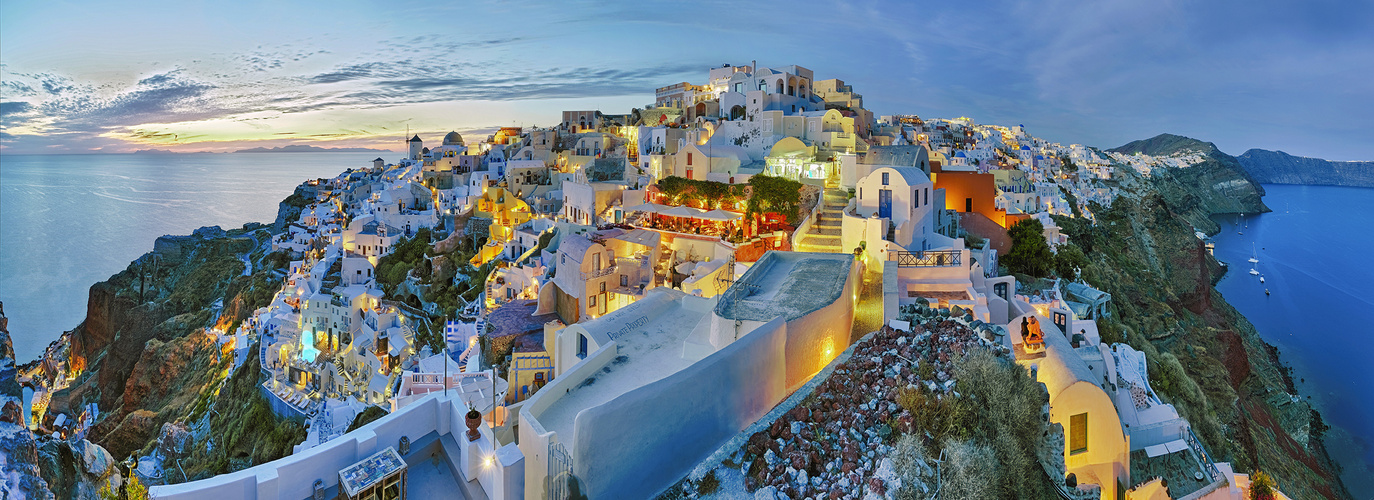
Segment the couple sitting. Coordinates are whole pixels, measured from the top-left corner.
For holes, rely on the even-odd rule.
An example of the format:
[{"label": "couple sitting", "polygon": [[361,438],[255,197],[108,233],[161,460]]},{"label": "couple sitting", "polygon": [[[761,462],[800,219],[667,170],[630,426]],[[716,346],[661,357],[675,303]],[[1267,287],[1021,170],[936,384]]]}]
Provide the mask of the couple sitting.
[{"label": "couple sitting", "polygon": [[1023,318],[1021,325],[1021,330],[1024,349],[1029,352],[1034,352],[1043,349],[1044,339],[1037,317],[1032,315],[1027,318]]}]

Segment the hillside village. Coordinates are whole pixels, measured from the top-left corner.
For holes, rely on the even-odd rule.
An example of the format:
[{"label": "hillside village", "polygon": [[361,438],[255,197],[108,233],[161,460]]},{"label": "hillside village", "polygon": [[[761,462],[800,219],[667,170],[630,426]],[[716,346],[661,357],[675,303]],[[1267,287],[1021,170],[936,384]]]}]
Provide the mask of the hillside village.
[{"label": "hillside village", "polygon": [[[1120,180],[1202,163],[1205,154],[1129,155],[1039,139],[1022,127],[869,112],[855,87],[800,66],[762,67],[752,64],[709,68],[700,83],[680,82],[657,88],[654,103],[622,113],[570,109],[553,127],[501,128],[486,137],[412,135],[403,158],[384,159],[299,186],[298,215],[262,245],[289,262],[276,276],[271,301],[235,325],[217,322],[203,334],[230,356],[229,372],[247,364],[261,367],[257,389],[275,415],[305,425],[307,437],[279,460],[192,482],[167,481],[168,454],[140,456],[135,469],[156,498],[384,497],[553,498],[741,497],[764,498],[926,498],[941,490],[1001,496],[1014,486],[1070,499],[1234,499],[1250,490],[1253,472],[1214,459],[1188,419],[1153,388],[1147,356],[1101,325],[1113,313],[1112,296],[1081,279],[1065,224],[1091,223],[1124,194]],[[969,473],[993,448],[932,414],[1011,407],[966,425],[1017,425],[1027,459],[1016,480]],[[35,395],[31,424],[79,437],[99,413],[44,415],[49,388]],[[1038,280],[1023,271],[1032,260],[1055,272]],[[350,430],[364,413],[376,419]]]}]

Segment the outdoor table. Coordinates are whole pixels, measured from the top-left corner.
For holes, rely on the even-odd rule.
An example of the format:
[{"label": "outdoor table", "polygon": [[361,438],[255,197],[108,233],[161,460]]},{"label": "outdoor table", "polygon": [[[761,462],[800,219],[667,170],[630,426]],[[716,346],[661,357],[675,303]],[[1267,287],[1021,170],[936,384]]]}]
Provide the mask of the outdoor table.
[{"label": "outdoor table", "polygon": [[338,499],[343,500],[397,500],[406,498],[407,465],[392,446],[383,450],[345,468],[338,473],[340,487]]}]

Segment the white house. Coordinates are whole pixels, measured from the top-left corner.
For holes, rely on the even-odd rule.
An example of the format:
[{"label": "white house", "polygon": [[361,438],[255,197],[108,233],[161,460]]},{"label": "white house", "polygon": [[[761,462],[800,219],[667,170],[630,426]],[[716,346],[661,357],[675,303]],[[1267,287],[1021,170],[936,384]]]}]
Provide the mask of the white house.
[{"label": "white house", "polygon": [[[891,225],[885,228],[880,226],[880,234],[870,234],[863,240],[868,241],[876,237],[881,240],[888,240],[906,249],[922,250],[928,247],[927,240],[934,232],[932,212],[936,209],[933,184],[924,172],[914,167],[894,167],[884,166],[876,168],[856,184],[855,214],[862,217],[888,220]],[[876,241],[870,241],[869,245],[874,245]]]}]

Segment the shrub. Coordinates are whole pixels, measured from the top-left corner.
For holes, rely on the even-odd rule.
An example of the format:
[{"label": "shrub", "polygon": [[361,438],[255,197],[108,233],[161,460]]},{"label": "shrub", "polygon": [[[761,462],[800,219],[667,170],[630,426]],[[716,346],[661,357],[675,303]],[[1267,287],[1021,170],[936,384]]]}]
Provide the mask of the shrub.
[{"label": "shrub", "polygon": [[919,438],[911,434],[907,434],[898,439],[890,456],[892,460],[894,471],[901,480],[901,486],[894,492],[896,498],[904,500],[920,498],[920,492],[916,483],[933,484],[932,471],[926,463],[926,454]]},{"label": "shrub", "polygon": [[1076,278],[1075,269],[1086,269],[1088,266],[1088,261],[1085,255],[1080,248],[1075,245],[1070,243],[1059,246],[1058,253],[1055,257],[1055,272],[1061,278],[1068,280],[1073,280]]},{"label": "shrub", "polygon": [[1262,471],[1256,471],[1251,477],[1251,482],[1248,500],[1272,500],[1276,498],[1275,494],[1278,488],[1274,479],[1269,475]]},{"label": "shrub", "polygon": [[998,495],[996,485],[1001,481],[1002,469],[993,448],[969,440],[947,441],[944,446],[945,460],[942,467],[941,499],[968,499],[1009,498],[1004,495]]},{"label": "shrub", "polygon": [[346,431],[350,432],[382,417],[388,413],[378,406],[373,405],[368,407],[362,412],[357,415]]},{"label": "shrub", "polygon": [[697,484],[697,493],[700,495],[709,495],[718,491],[720,484],[719,480],[716,476],[715,471],[711,469]]}]

